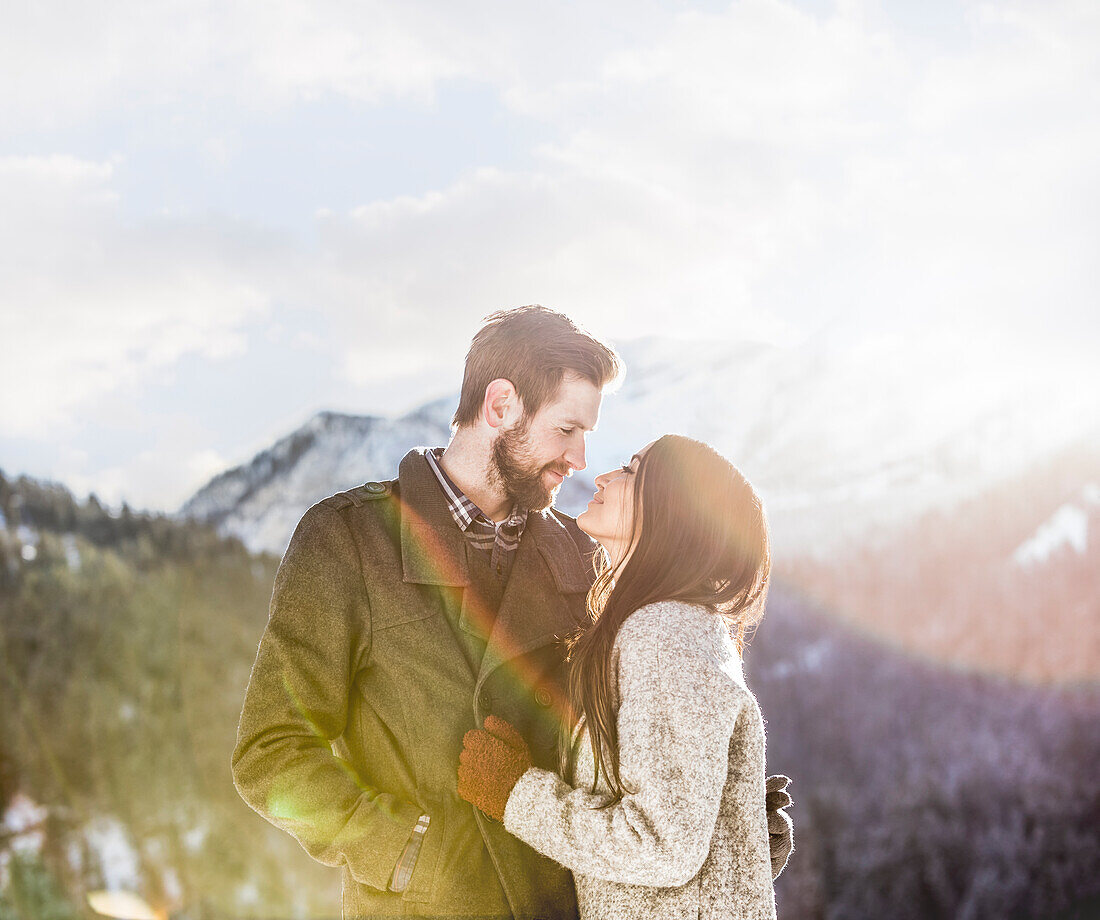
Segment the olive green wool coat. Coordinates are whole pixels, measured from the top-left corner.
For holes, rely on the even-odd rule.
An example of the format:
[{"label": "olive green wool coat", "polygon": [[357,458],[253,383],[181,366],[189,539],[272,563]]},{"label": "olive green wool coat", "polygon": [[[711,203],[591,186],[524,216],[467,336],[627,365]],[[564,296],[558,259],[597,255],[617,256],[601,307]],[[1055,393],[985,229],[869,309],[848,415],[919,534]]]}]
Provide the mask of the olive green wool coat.
[{"label": "olive green wool coat", "polygon": [[[247,803],[273,824],[292,834],[315,860],[342,869],[344,917],[486,915],[575,920],[577,895],[569,872],[508,833],[502,826],[457,796],[457,768],[464,733],[492,712],[515,725],[529,742],[535,766],[555,769],[559,715],[566,694],[563,638],[585,622],[584,599],[592,581],[594,544],[566,514],[531,511],[496,618],[484,610],[470,579],[468,542],[453,520],[440,487],[418,447],[401,461],[398,479],[338,493],[312,506],[301,518],[276,575],[268,620],[248,684],[232,760],[233,783]],[[432,816],[409,886],[401,894],[386,890],[395,864],[422,812]]]}]

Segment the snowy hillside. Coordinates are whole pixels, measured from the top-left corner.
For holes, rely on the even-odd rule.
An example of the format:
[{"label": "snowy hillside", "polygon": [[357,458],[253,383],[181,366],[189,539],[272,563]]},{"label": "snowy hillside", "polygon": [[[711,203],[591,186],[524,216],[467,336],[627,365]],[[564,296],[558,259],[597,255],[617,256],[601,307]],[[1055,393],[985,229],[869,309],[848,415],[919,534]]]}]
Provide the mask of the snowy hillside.
[{"label": "snowy hillside", "polygon": [[[842,350],[811,342],[793,349],[761,344],[689,343],[652,339],[617,343],[628,367],[622,387],[605,398],[598,430],[588,438],[588,468],[564,483],[557,505],[571,514],[581,511],[591,494],[593,475],[622,463],[649,439],[670,431],[705,439],[731,458],[760,490],[769,513],[774,543],[778,551],[825,558],[894,531],[930,509],[946,510],[996,484],[1008,480],[1081,438],[1099,416],[1096,398],[1088,388],[1035,382],[1023,369],[1012,387],[996,382],[982,368],[885,347]],[[248,546],[281,554],[300,515],[314,500],[371,479],[393,477],[400,457],[412,446],[446,444],[457,394],[395,419],[321,413],[248,463],[216,477],[181,508],[181,513],[216,522],[224,533],[240,536]]]}]

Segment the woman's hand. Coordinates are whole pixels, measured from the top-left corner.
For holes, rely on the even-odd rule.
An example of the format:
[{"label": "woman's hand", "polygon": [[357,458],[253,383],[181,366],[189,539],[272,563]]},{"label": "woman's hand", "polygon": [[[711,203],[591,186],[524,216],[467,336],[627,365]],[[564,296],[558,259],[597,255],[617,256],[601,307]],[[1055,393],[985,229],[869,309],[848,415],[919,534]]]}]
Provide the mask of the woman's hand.
[{"label": "woman's hand", "polygon": [[491,714],[486,717],[483,729],[471,729],[464,736],[458,771],[458,794],[496,820],[502,821],[507,800],[517,781],[533,765],[529,747],[517,730],[508,722]]},{"label": "woman's hand", "polygon": [[783,870],[793,849],[793,822],[784,809],[793,803],[786,788],[791,781],[789,777],[781,774],[766,777],[766,807],[769,832],[773,882]]}]

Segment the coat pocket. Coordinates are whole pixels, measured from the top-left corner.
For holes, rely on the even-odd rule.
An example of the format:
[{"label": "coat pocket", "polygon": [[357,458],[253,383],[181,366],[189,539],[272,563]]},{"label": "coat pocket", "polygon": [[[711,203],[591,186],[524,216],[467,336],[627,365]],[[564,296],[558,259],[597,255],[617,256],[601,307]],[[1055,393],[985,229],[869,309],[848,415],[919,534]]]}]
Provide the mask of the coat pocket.
[{"label": "coat pocket", "polygon": [[429,826],[424,836],[408,886],[402,894],[402,900],[408,902],[425,903],[433,900],[446,830],[446,813],[444,796],[432,794],[420,796],[421,806],[430,817]]}]

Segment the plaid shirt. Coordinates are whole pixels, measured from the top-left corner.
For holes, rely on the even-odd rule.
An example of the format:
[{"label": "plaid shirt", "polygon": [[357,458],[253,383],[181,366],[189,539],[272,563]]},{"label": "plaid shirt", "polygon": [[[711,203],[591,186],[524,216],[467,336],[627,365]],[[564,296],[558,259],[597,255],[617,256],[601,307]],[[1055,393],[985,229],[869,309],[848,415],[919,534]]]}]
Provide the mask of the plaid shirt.
[{"label": "plaid shirt", "polygon": [[439,462],[443,447],[425,452],[425,457],[436,476],[447,498],[449,508],[457,524],[474,547],[490,554],[491,566],[499,578],[506,578],[509,572],[526,523],[528,511],[514,504],[507,520],[499,524],[494,523],[447,475]]}]

